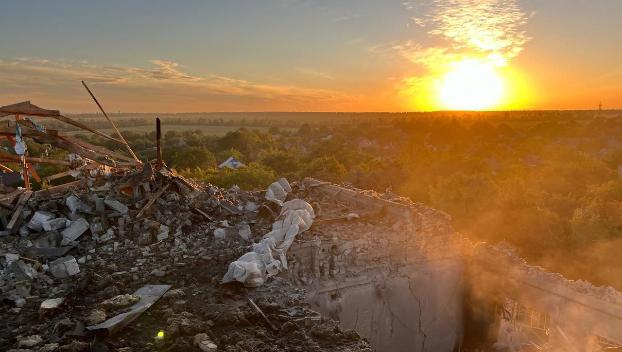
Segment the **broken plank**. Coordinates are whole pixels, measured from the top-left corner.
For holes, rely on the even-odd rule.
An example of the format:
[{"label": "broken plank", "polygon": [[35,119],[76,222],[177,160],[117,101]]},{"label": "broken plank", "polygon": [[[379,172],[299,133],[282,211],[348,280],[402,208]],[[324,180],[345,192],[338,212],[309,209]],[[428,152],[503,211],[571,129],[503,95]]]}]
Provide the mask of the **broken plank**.
[{"label": "broken plank", "polygon": [[122,142],[123,142],[127,150],[137,163],[142,164],[142,163],[135,154],[128,143],[123,136],[112,119],[109,117],[97,99],[91,91],[84,81],[80,81],[89,94],[93,99],[105,117],[109,122]]},{"label": "broken plank", "polygon": [[72,125],[79,128],[89,131],[95,134],[110,140],[122,144],[124,143],[120,140],[97,130],[91,128],[77,121],[71,119],[67,117],[60,115],[56,115],[58,116],[51,116],[56,119]]},{"label": "broken plank", "polygon": [[144,212],[148,210],[163,193],[167,190],[170,185],[171,184],[167,184],[159,190],[154,194],[140,211],[137,216],[137,218],[140,218],[144,213]]},{"label": "broken plank", "polygon": [[14,233],[20,225],[21,217],[22,212],[25,205],[29,198],[32,196],[33,192],[28,190],[22,193],[19,199],[14,212],[11,219],[7,225],[6,230],[11,233]]},{"label": "broken plank", "polygon": [[259,313],[270,327],[272,330],[277,331],[279,330],[267,317],[263,312],[255,303],[251,298],[248,298],[248,300],[253,308]]},{"label": "broken plank", "polygon": [[50,187],[46,189],[37,191],[35,193],[35,198],[50,198],[56,195],[64,192],[70,189],[75,190],[82,188],[86,185],[85,179],[81,179],[64,184]]},{"label": "broken plank", "polygon": [[207,213],[200,209],[195,207],[193,207],[193,211],[194,210],[198,213],[204,217],[209,221],[213,221],[213,220]]},{"label": "broken plank", "polygon": [[68,176],[71,176],[73,172],[72,170],[69,170],[62,172],[52,175],[45,177],[44,180],[48,182],[48,183],[54,180]]},{"label": "broken plank", "polygon": [[6,172],[13,172],[13,170],[5,165],[0,163],[0,169]]},{"label": "broken plank", "polygon": [[83,147],[109,156],[127,162],[134,164],[139,165],[135,160],[117,152],[113,151],[101,146],[94,145],[75,137],[64,134],[62,134],[61,137],[66,140],[73,143],[77,144]]},{"label": "broken plank", "polygon": [[23,193],[25,191],[22,189],[18,189],[14,191],[0,196],[0,202],[2,202],[10,204],[14,201],[14,199]]},{"label": "broken plank", "polygon": [[[33,164],[41,163],[46,164],[62,165],[67,166],[71,166],[71,163],[69,161],[61,160],[57,160],[45,158],[30,157],[26,157],[26,163]],[[10,154],[4,151],[0,151],[0,161],[11,162],[21,163],[22,161],[18,155]]]}]

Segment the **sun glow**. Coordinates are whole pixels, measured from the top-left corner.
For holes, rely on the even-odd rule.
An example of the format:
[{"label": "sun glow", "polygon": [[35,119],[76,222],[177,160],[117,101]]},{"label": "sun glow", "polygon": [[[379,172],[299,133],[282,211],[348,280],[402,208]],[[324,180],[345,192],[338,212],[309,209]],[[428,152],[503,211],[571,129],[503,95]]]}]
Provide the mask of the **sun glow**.
[{"label": "sun glow", "polygon": [[497,70],[495,63],[486,61],[471,59],[467,59],[453,64],[450,69],[441,80],[438,89],[439,99],[443,107],[447,109],[458,110],[482,110],[500,106],[505,90],[505,83],[503,78]]}]

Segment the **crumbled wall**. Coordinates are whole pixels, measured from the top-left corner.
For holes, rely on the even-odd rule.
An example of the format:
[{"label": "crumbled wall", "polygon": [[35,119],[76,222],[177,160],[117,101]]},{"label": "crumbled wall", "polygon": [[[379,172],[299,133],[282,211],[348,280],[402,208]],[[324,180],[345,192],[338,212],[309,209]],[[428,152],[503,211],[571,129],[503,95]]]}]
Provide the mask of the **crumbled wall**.
[{"label": "crumbled wall", "polygon": [[328,218],[338,205],[359,217],[355,219],[314,224],[316,236],[292,246],[288,255],[291,259],[290,279],[310,290],[309,302],[324,314],[338,319],[343,328],[354,329],[370,341],[371,345],[379,351],[452,351],[460,344],[462,329],[462,283],[463,261],[456,237],[447,215],[419,204],[398,203],[360,192],[307,179],[305,185],[324,213],[322,218]]},{"label": "crumbled wall", "polygon": [[454,232],[449,215],[420,204],[401,199],[389,200],[371,192],[344,188],[306,178],[304,185],[322,214],[319,218],[336,220],[315,223],[311,236],[293,245],[289,254],[291,266],[288,275],[293,282],[306,287],[310,293],[309,302],[322,313],[339,320],[343,328],[355,329],[379,351],[462,351],[534,348],[556,351],[599,351],[622,343],[622,294],[611,288],[596,288],[586,282],[574,282],[540,268],[531,266],[503,247],[481,244],[474,247]]},{"label": "crumbled wall", "polygon": [[[558,274],[551,273],[541,268],[529,265],[510,250],[499,246],[479,245],[474,248],[472,257],[468,266],[468,273],[471,283],[469,293],[473,302],[484,302],[488,305],[496,305],[494,323],[489,326],[492,330],[492,336],[498,345],[515,346],[535,344],[555,351],[597,351],[604,350],[603,346],[609,344],[620,345],[622,341],[622,294],[609,287],[595,287],[584,281],[570,281]],[[475,303],[475,309],[484,305]]]}]

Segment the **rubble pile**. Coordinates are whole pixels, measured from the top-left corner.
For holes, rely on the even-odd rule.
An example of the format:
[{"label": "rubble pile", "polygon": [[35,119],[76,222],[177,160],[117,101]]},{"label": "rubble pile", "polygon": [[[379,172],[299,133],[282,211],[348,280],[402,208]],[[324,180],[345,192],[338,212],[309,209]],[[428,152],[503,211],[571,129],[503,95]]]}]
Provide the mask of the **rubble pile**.
[{"label": "rubble pile", "polygon": [[[0,175],[0,348],[11,351],[226,351],[361,351],[369,349],[368,344],[352,331],[341,331],[337,323],[323,318],[307,307],[304,293],[275,275],[287,266],[286,252],[297,234],[312,225],[313,207],[295,196],[299,187],[282,179],[272,184],[266,192],[245,193],[235,186],[227,191],[210,185],[199,185],[183,178],[165,165],[162,158],[160,121],[156,118],[156,160],[147,164],[139,159],[86,84],[82,83],[117,134],[109,135],[64,116],[57,110],[43,109],[27,101],[0,107],[0,117],[14,116],[14,125],[9,122],[0,131],[11,143],[14,153],[7,149],[0,154]],[[231,263],[248,251],[258,259],[257,246],[263,246],[262,256],[269,261],[270,266],[256,266],[252,276],[260,279],[252,292],[238,283],[223,284],[221,280],[229,267],[244,269]],[[46,127],[29,117],[49,118],[61,121],[103,138],[126,151],[127,155]],[[32,142],[63,151],[61,160],[44,155],[32,157],[27,146]],[[38,175],[36,166],[41,164],[56,165],[67,170],[42,178]],[[246,273],[238,271],[233,280],[245,283]],[[31,178],[42,188],[35,192]],[[267,251],[275,251],[276,259]]]},{"label": "rubble pile", "polygon": [[591,283],[584,280],[571,280],[558,273],[551,272],[541,267],[529,265],[528,262],[517,254],[515,249],[506,243],[491,245],[483,243],[479,243],[473,248],[474,256],[483,260],[493,260],[503,266],[503,268],[510,267],[518,273],[522,274],[526,277],[542,286],[549,285],[555,285],[558,287],[565,287],[571,292],[599,299],[613,304],[622,305],[622,293],[610,286],[596,286]]},{"label": "rubble pile", "polygon": [[[250,290],[236,283],[222,285],[221,280],[231,263],[262,241],[263,235],[271,232],[282,211],[277,202],[267,200],[261,192],[244,192],[235,187],[225,190],[209,185],[197,185],[177,175],[168,168],[146,163],[141,169],[103,176],[81,178],[79,186],[37,191],[18,189],[6,205],[19,213],[14,231],[4,230],[0,239],[0,293],[2,298],[0,344],[5,350],[24,351],[140,351],[144,350],[183,351],[281,351],[362,351],[370,348],[354,331],[342,331],[334,321],[328,320],[308,308],[303,290],[295,288],[283,278],[273,277],[258,288]],[[285,210],[296,196],[297,185],[293,183],[284,203]],[[22,195],[31,192],[31,196],[21,204]]]}]

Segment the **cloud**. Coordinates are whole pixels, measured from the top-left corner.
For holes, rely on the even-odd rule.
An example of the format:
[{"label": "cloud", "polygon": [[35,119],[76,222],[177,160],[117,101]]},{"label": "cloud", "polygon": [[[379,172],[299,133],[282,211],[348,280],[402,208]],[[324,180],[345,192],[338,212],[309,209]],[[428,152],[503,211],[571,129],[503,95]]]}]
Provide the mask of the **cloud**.
[{"label": "cloud", "polygon": [[314,78],[318,78],[330,80],[333,80],[334,78],[331,74],[311,68],[307,67],[297,67],[296,71],[304,75],[309,76]]},{"label": "cloud", "polygon": [[[427,33],[444,41],[446,45],[441,47],[446,55],[466,54],[492,58],[499,61],[507,62],[519,54],[530,39],[523,28],[530,16],[521,10],[516,0],[432,0],[426,8],[417,8],[411,3],[404,3],[405,7],[411,11],[421,12],[420,16],[413,18],[414,22],[420,26],[428,29]],[[439,50],[433,51],[420,47],[411,47],[412,51],[428,51],[434,54],[438,54]],[[402,50],[409,59],[418,55]]]},{"label": "cloud", "polygon": [[428,22],[432,27],[430,34],[442,36],[450,40],[457,49],[465,48],[498,54],[508,59],[515,57],[523,48],[525,44],[529,39],[522,28],[527,21],[528,17],[519,7],[516,0],[435,0],[433,9],[428,16]]},{"label": "cloud", "polygon": [[[24,100],[32,96],[42,97],[55,102],[71,99],[71,95],[82,89],[78,81],[83,80],[96,85],[101,89],[111,90],[121,97],[123,92],[137,95],[141,92],[148,92],[153,95],[151,100],[145,99],[140,107],[135,107],[128,101],[123,102],[127,110],[155,110],[144,106],[144,101],[158,109],[175,110],[163,104],[166,99],[173,107],[177,98],[198,104],[191,111],[210,110],[225,110],[246,111],[258,109],[263,110],[330,110],[336,107],[355,106],[358,97],[343,92],[326,89],[317,89],[292,85],[273,85],[214,74],[204,76],[191,74],[185,71],[180,63],[159,59],[150,60],[146,67],[115,65],[98,65],[83,61],[60,61],[32,58],[1,58],[0,63],[0,95],[9,96],[24,96]],[[307,68],[299,68],[298,71],[304,74],[329,79],[329,74]],[[69,109],[74,106],[67,102]]]},{"label": "cloud", "polygon": [[517,0],[429,0],[417,2],[404,2],[403,5],[407,11],[414,13],[413,22],[424,30],[427,35],[425,42],[434,44],[424,44],[411,41],[391,45],[391,49],[398,53],[404,58],[421,68],[422,74],[416,77],[404,77],[398,89],[404,95],[421,95],[434,88],[435,82],[455,64],[464,60],[473,60],[497,67],[505,66],[523,50],[525,45],[530,39],[523,28],[533,14],[527,15],[519,6]]}]

